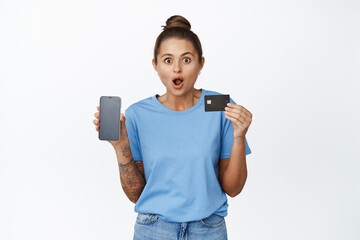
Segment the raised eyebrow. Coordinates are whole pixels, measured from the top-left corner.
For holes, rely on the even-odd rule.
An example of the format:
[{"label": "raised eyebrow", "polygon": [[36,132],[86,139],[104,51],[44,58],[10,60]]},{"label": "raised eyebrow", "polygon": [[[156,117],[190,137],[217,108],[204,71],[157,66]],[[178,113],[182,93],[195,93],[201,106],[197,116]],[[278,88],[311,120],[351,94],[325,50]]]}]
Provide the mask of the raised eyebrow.
[{"label": "raised eyebrow", "polygon": [[[160,57],[163,58],[165,56],[173,56],[173,54],[167,53],[164,54]],[[193,56],[195,56],[190,52],[186,52],[180,55],[183,56],[189,54]]]}]

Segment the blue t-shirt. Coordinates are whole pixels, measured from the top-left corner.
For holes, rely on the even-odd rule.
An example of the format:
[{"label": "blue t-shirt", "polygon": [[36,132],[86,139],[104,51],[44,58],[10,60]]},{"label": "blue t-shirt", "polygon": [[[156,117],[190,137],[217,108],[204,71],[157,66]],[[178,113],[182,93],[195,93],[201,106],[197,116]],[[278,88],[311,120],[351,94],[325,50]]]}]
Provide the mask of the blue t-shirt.
[{"label": "blue t-shirt", "polygon": [[[143,161],[146,184],[133,210],[138,213],[151,213],[156,214],[165,221],[172,222],[182,222],[197,221],[214,214],[227,217],[227,198],[218,180],[218,159],[230,158],[233,139],[233,129],[232,122],[225,117],[224,111],[217,111],[205,112],[204,95],[222,95],[221,93],[200,89],[202,93],[200,98],[196,105],[184,111],[174,111],[161,104],[157,98],[158,94],[130,105],[125,112],[127,133],[129,138],[131,151],[135,161]],[[246,140],[246,155],[252,153]],[[235,103],[230,97],[230,102]]]}]

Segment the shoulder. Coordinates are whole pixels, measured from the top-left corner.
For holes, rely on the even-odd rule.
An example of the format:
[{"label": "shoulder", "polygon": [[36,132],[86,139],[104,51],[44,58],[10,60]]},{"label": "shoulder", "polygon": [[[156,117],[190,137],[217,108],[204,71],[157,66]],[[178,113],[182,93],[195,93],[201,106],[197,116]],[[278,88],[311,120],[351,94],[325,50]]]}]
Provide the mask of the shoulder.
[{"label": "shoulder", "polygon": [[130,113],[130,115],[134,114],[140,110],[146,108],[146,106],[152,105],[151,104],[153,100],[153,96],[151,96],[140,100],[136,102],[131,104],[125,111],[125,116],[128,113]]},{"label": "shoulder", "polygon": [[217,91],[209,90],[205,90],[205,94],[208,95],[222,95],[224,94]]}]

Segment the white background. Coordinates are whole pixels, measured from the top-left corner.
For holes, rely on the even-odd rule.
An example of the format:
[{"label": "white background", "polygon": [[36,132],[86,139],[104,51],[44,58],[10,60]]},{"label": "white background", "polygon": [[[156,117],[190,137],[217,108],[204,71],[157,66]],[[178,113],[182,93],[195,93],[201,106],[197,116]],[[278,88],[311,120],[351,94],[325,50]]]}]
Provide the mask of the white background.
[{"label": "white background", "polygon": [[131,104],[155,94],[165,94],[165,89],[151,64],[155,41],[167,19],[174,14],[181,14],[190,21],[203,46],[205,65],[194,87],[227,93],[238,103],[253,113],[253,120],[246,136],[253,153],[247,156],[248,178],[242,193],[234,198],[229,197],[229,211],[226,220],[229,239],[263,240],[332,239],[360,239],[360,191],[359,114],[360,46],[360,5],[358,1],[326,1],[314,0],[292,1],[279,0],[267,1],[123,1],[70,0],[40,1],[0,0],[0,117],[1,122],[0,145],[0,239],[7,240],[31,239],[42,240],[132,239],[136,215],[133,204],[128,200],[121,187],[116,157],[110,143],[100,141],[92,121],[101,95],[116,95],[122,98],[122,113]]}]

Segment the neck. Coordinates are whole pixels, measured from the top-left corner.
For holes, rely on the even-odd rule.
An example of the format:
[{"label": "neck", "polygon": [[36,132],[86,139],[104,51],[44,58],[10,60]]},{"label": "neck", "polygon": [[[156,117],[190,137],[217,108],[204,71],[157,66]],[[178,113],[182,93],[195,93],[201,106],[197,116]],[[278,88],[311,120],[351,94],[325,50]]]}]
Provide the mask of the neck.
[{"label": "neck", "polygon": [[162,96],[163,98],[161,103],[165,106],[175,111],[183,111],[188,109],[196,105],[199,100],[201,94],[201,90],[193,88],[193,89],[187,92],[180,95],[175,95],[168,91],[167,92],[167,93]]}]

